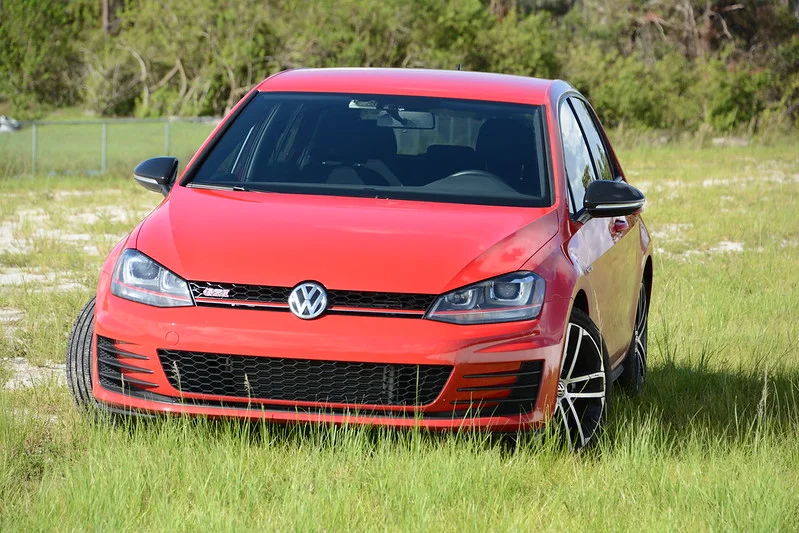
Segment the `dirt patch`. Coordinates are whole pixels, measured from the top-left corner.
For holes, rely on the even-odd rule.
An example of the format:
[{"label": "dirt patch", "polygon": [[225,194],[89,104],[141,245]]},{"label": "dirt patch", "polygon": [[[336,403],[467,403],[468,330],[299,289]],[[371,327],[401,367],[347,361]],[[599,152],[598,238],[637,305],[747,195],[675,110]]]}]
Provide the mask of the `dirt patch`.
[{"label": "dirt patch", "polygon": [[682,237],[685,233],[693,228],[693,224],[689,223],[675,223],[669,224],[659,225],[653,228],[650,233],[653,239],[655,239],[661,243],[670,242],[675,242],[684,240]]},{"label": "dirt patch", "polygon": [[84,286],[72,279],[67,278],[64,274],[58,276],[54,273],[43,273],[35,271],[17,268],[8,268],[4,269],[0,269],[0,287],[7,286],[19,286],[33,284],[39,284],[43,286],[35,289],[36,292],[51,291],[65,291],[81,289]]},{"label": "dirt patch", "polygon": [[53,282],[55,279],[55,275],[51,273],[49,274],[43,274],[17,268],[8,268],[0,270],[0,286],[15,285],[22,285],[28,283],[44,283]]},{"label": "dirt patch", "polygon": [[722,241],[715,246],[710,248],[708,251],[712,253],[739,253],[744,251],[744,247],[742,243],[738,242]]},{"label": "dirt patch", "polygon": [[122,207],[118,205],[107,205],[103,206],[98,206],[90,210],[71,213],[68,218],[69,222],[76,225],[94,225],[101,221],[106,220],[112,223],[120,223],[133,225],[151,212],[151,209],[135,209]]},{"label": "dirt patch", "polygon": [[[730,241],[721,241],[714,246],[701,250],[694,249],[679,253],[673,253],[659,247],[655,249],[656,253],[665,257],[682,261],[689,261],[696,258],[700,261],[712,255],[736,253],[742,253],[745,249],[743,243]],[[752,251],[761,252],[765,251],[761,248],[757,248]]]},{"label": "dirt patch", "polygon": [[782,184],[799,182],[799,174],[787,174],[780,172],[774,172],[768,175],[726,178],[716,178],[703,180],[701,184],[703,188],[727,187],[737,185],[756,185],[764,183],[773,183]]},{"label": "dirt patch", "polygon": [[35,231],[33,236],[36,238],[45,239],[49,239],[71,243],[79,243],[86,242],[94,238],[93,236],[86,233],[69,233],[56,229],[40,229]]},{"label": "dirt patch", "polygon": [[3,385],[3,389],[8,390],[20,390],[52,383],[62,386],[66,385],[65,372],[65,364],[49,362],[42,366],[35,366],[30,364],[25,358],[19,357],[13,358],[2,358],[0,361],[5,368],[10,372],[11,376]]},{"label": "dirt patch", "polygon": [[63,200],[68,198],[81,197],[94,196],[98,194],[104,195],[107,194],[112,194],[116,195],[120,194],[120,191],[116,189],[108,189],[104,190],[95,191],[87,190],[70,190],[56,191],[53,197],[57,200]]},{"label": "dirt patch", "polygon": [[21,254],[27,253],[30,249],[30,245],[27,240],[15,238],[15,231],[18,225],[6,221],[1,223],[0,224],[0,253]]},{"label": "dirt patch", "polygon": [[16,324],[18,322],[24,318],[24,312],[13,308],[0,308],[0,329],[2,329],[3,336],[8,340],[12,340],[15,338],[17,329]]},{"label": "dirt patch", "polygon": [[[151,211],[147,210],[132,210],[113,205],[99,206],[91,211],[80,212],[69,215],[67,227],[52,228],[47,226],[50,221],[49,215],[43,209],[23,209],[17,210],[12,220],[7,220],[0,223],[0,253],[19,254],[29,253],[32,249],[32,242],[37,239],[51,240],[76,246],[89,255],[99,255],[99,248],[91,243],[101,239],[117,242],[122,238],[122,234],[92,234],[77,230],[79,226],[93,225],[103,221],[133,225]],[[26,238],[17,237],[18,232],[23,225],[31,225],[36,228],[31,234],[26,233]],[[0,280],[0,285],[12,283]],[[38,281],[33,276],[32,281]]]}]

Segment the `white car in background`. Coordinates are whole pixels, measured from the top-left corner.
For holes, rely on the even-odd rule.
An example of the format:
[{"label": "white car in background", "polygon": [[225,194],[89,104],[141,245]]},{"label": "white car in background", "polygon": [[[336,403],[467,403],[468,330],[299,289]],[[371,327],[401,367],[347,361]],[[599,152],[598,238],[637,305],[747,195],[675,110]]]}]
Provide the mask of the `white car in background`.
[{"label": "white car in background", "polygon": [[0,114],[0,133],[8,133],[17,131],[21,129],[21,122],[18,121],[6,116]]}]

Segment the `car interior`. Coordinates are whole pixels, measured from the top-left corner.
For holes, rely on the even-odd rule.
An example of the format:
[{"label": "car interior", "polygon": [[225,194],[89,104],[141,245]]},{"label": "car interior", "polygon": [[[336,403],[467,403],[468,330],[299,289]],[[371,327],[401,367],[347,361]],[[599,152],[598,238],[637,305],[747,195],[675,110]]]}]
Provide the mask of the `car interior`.
[{"label": "car interior", "polygon": [[482,110],[479,102],[453,109],[433,105],[412,113],[425,119],[423,127],[403,118],[406,107],[369,102],[367,108],[353,107],[357,100],[338,97],[334,106],[329,101],[281,102],[263,108],[249,118],[244,115],[226,133],[194,177],[198,183],[242,182],[252,184],[324,185],[357,188],[413,188],[438,193],[539,198],[547,197],[549,180],[544,162],[541,109],[533,106],[502,108],[502,105],[488,105]]}]

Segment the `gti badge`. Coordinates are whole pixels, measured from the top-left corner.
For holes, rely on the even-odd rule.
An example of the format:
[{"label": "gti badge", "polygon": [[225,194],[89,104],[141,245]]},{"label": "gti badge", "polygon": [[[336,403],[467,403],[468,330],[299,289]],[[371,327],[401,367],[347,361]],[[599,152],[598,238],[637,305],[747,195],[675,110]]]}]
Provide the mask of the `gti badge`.
[{"label": "gti badge", "polygon": [[223,289],[207,287],[203,290],[202,295],[208,297],[223,298],[227,298],[229,295],[230,289]]},{"label": "gti badge", "polygon": [[319,284],[315,282],[305,282],[296,286],[292,291],[289,297],[288,302],[290,310],[298,317],[302,319],[312,319],[321,315],[327,307],[328,301],[325,289]]}]

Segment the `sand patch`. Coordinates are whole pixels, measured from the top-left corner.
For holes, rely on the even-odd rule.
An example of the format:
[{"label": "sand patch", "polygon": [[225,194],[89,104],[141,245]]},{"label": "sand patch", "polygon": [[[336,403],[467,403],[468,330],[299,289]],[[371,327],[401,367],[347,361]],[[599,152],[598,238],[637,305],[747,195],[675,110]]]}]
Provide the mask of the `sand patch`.
[{"label": "sand patch", "polygon": [[711,253],[739,253],[744,251],[743,243],[738,242],[726,241],[721,241],[716,246],[712,247],[708,250]]},{"label": "sand patch", "polygon": [[15,324],[24,318],[24,313],[20,310],[12,308],[0,308],[0,329],[2,329],[3,336],[8,340],[13,340],[16,336],[17,328]]},{"label": "sand patch", "polygon": [[650,230],[650,236],[660,242],[676,242],[683,241],[683,234],[693,228],[693,224],[689,223],[674,223],[672,224],[658,225]]},{"label": "sand patch", "polygon": [[65,364],[61,363],[49,362],[42,366],[35,366],[31,364],[23,357],[15,357],[13,358],[2,358],[0,361],[5,368],[10,371],[11,377],[4,383],[2,388],[6,390],[20,390],[52,383],[62,386],[66,385],[65,372]]},{"label": "sand patch", "polygon": [[47,292],[58,291],[60,292],[73,290],[84,289],[83,285],[65,275],[62,271],[59,276],[52,272],[44,273],[38,271],[15,268],[5,268],[0,270],[0,287],[7,286],[21,286],[35,284],[41,286],[35,288],[33,292]]}]

